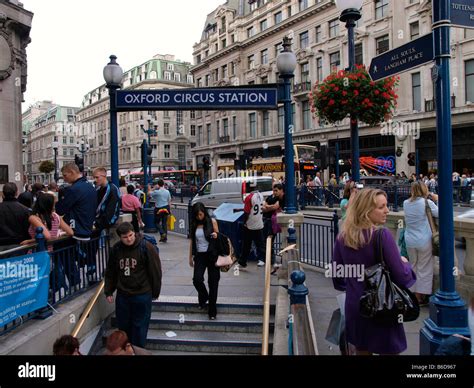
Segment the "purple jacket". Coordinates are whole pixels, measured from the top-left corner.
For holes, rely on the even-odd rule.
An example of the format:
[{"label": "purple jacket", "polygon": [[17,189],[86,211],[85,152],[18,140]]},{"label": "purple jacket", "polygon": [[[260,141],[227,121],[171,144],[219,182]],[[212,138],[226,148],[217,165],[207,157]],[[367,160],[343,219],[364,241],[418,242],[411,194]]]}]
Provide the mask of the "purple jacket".
[{"label": "purple jacket", "polygon": [[[378,326],[370,319],[362,317],[359,312],[359,301],[365,289],[365,285],[362,278],[353,274],[349,277],[339,277],[348,274],[347,270],[356,268],[359,273],[365,269],[376,264],[374,232],[373,237],[367,245],[357,250],[345,246],[342,239],[338,238],[335,243],[332,267],[333,282],[336,289],[342,291],[346,291],[345,316],[346,320],[346,335],[347,341],[355,346],[358,350],[381,354],[397,354],[403,352],[407,346],[403,324],[396,323],[392,326]],[[398,285],[409,288],[415,283],[416,277],[409,263],[403,263],[397,246],[389,230],[383,229],[378,233],[382,233],[382,239],[384,258],[387,267],[390,271],[392,281]]]}]

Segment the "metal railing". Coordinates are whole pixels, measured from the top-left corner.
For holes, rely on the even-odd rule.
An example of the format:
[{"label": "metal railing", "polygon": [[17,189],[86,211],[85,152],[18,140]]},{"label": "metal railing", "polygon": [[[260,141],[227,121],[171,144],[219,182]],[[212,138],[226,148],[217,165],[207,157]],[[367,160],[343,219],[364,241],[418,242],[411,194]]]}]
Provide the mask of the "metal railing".
[{"label": "metal railing", "polygon": [[266,241],[265,273],[265,277],[264,298],[263,297],[264,304],[263,319],[262,342],[262,352],[261,354],[265,356],[268,355],[269,339],[270,310],[270,297],[271,275],[271,252],[272,238],[268,237]]},{"label": "metal railing", "polygon": [[36,234],[37,243],[26,246],[21,246],[11,250],[0,252],[0,261],[42,251],[48,251],[51,261],[51,270],[49,280],[48,306],[20,317],[0,328],[0,336],[16,328],[26,321],[33,318],[46,318],[52,314],[50,309],[58,304],[75,298],[95,286],[103,279],[108,258],[109,248],[109,236],[93,235],[90,241],[79,241],[70,237],[62,238],[52,241],[45,241],[42,231]]}]

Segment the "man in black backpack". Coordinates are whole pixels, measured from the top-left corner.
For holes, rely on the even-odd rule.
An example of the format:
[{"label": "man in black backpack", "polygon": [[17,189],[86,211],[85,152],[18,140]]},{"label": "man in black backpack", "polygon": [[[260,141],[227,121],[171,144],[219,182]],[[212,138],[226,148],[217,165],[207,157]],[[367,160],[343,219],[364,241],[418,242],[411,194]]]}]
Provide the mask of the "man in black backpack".
[{"label": "man in black backpack", "polygon": [[113,293],[117,290],[116,301],[116,313],[118,328],[126,332],[132,344],[141,347],[145,347],[149,323],[151,315],[152,299],[157,299],[160,295],[162,274],[160,258],[156,247],[134,232],[132,224],[126,222],[118,225],[117,232],[121,242],[116,243],[110,251],[109,259],[105,274],[105,293],[108,303],[114,303]]}]

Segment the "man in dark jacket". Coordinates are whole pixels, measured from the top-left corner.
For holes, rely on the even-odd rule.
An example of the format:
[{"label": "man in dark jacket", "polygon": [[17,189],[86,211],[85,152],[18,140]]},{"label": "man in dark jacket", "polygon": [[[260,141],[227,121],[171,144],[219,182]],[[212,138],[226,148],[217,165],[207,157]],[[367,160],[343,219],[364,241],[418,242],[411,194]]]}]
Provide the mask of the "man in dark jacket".
[{"label": "man in dark jacket", "polygon": [[4,185],[3,190],[3,201],[0,205],[0,250],[7,250],[15,247],[23,241],[30,239],[28,231],[29,225],[29,219],[30,213],[29,209],[19,203],[16,197],[17,197],[18,189],[15,183],[9,182]]},{"label": "man in dark jacket", "polygon": [[[95,250],[89,249],[88,245],[93,231],[93,226],[97,204],[97,196],[94,188],[82,174],[76,164],[72,163],[66,165],[61,169],[64,179],[70,186],[60,194],[59,200],[56,206],[56,211],[60,216],[64,216],[64,221],[69,224],[74,231],[73,239],[77,240],[76,249],[76,258],[82,267],[87,263],[89,276],[95,271],[96,261]],[[62,262],[71,284],[77,284],[80,282],[79,273],[74,262]],[[72,259],[69,257],[65,257],[63,261]]]},{"label": "man in dark jacket", "polygon": [[114,303],[113,293],[117,290],[116,301],[116,313],[118,328],[126,332],[132,344],[141,347],[145,347],[149,323],[151,315],[152,299],[157,299],[160,295],[162,274],[160,258],[157,249],[139,235],[135,234],[132,224],[125,222],[118,226],[117,231],[120,241],[111,249],[105,275],[105,287],[104,292],[109,303]]},{"label": "man in dark jacket", "polygon": [[102,167],[94,168],[93,175],[97,189],[97,201],[98,205],[96,211],[95,225],[97,229],[101,231],[108,228],[117,222],[120,212],[121,205],[120,200],[121,195],[119,190],[113,183],[109,183],[107,179],[107,173],[106,169]]}]

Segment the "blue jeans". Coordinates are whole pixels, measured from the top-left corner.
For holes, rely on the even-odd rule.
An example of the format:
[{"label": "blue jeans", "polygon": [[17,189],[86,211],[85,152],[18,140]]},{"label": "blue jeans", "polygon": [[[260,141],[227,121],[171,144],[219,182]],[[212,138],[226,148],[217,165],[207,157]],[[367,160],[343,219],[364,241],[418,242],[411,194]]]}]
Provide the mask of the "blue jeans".
[{"label": "blue jeans", "polygon": [[130,342],[134,345],[145,348],[148,329],[151,315],[152,301],[152,297],[151,293],[148,293],[136,295],[128,295],[118,291],[116,298],[116,314],[118,329],[126,332]]}]

